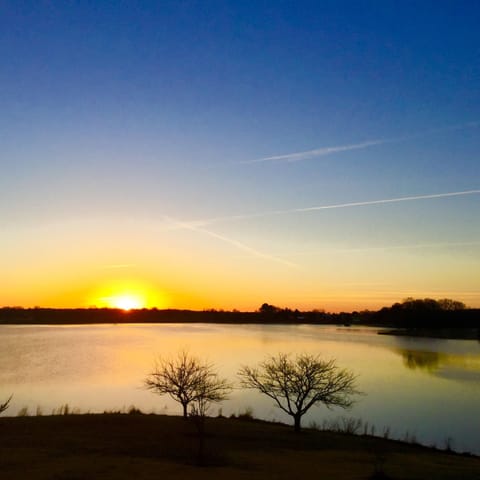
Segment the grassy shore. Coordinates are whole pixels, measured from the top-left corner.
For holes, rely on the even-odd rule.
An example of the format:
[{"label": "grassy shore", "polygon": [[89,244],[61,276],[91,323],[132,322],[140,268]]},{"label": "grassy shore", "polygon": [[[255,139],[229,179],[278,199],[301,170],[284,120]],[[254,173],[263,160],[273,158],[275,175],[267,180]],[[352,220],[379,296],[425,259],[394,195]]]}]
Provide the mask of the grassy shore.
[{"label": "grassy shore", "polygon": [[403,479],[480,479],[480,458],[460,455],[378,438],[307,430],[297,435],[289,426],[264,422],[221,418],[208,418],[206,422],[205,448],[202,457],[203,466],[198,466],[199,438],[193,421],[171,416],[111,414],[87,414],[37,417],[0,417],[0,478],[29,480],[144,479],[230,479],[290,479],[294,478],[357,479],[380,478]]}]

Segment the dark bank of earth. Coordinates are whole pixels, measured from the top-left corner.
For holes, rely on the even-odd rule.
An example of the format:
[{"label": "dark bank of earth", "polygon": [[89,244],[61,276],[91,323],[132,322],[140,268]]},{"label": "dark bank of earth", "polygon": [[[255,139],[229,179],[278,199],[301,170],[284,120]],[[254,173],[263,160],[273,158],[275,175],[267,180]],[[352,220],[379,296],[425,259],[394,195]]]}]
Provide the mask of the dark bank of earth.
[{"label": "dark bank of earth", "polygon": [[289,426],[257,421],[248,421],[208,417],[206,425],[207,436],[205,440],[204,466],[198,467],[198,440],[195,427],[191,419],[186,421],[179,417],[150,415],[100,414],[96,415],[72,415],[37,417],[0,418],[0,476],[1,480],[20,479],[31,480],[132,479],[136,480],[165,478],[186,479],[259,479],[270,478],[281,479],[304,478],[367,479],[377,471],[377,478],[408,479],[480,479],[480,458],[447,453],[404,443],[369,437],[306,430],[296,435]]}]

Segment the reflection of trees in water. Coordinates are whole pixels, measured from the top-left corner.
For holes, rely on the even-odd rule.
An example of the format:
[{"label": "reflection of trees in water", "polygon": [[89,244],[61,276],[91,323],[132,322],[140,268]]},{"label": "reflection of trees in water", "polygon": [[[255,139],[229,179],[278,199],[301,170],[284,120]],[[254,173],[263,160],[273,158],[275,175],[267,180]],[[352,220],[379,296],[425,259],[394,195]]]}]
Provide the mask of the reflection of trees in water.
[{"label": "reflection of trees in water", "polygon": [[446,355],[443,355],[437,352],[422,351],[408,350],[401,350],[403,361],[405,366],[411,369],[423,369],[431,372],[436,370],[440,367],[441,360],[446,360]]},{"label": "reflection of trees in water", "polygon": [[434,375],[452,380],[468,381],[472,381],[476,383],[480,380],[480,355],[462,355],[450,354],[439,352],[424,351],[405,349],[397,349],[397,352],[401,354],[405,367],[414,370],[422,370]]}]

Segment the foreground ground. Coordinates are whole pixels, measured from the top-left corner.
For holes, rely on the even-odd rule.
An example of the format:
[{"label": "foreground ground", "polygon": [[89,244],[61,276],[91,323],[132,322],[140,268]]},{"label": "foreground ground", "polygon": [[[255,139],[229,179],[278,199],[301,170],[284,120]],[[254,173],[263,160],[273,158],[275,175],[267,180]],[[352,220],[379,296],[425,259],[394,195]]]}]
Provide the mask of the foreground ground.
[{"label": "foreground ground", "polygon": [[261,422],[216,418],[207,420],[204,454],[201,459],[205,466],[198,466],[198,435],[192,420],[185,421],[178,417],[150,415],[103,414],[99,415],[70,415],[39,417],[0,418],[0,479],[71,480],[102,479],[205,479],[290,479],[294,478],[357,479],[380,478],[403,479],[480,479],[480,458],[456,455],[402,443],[375,438],[308,430],[296,435],[289,426]]}]

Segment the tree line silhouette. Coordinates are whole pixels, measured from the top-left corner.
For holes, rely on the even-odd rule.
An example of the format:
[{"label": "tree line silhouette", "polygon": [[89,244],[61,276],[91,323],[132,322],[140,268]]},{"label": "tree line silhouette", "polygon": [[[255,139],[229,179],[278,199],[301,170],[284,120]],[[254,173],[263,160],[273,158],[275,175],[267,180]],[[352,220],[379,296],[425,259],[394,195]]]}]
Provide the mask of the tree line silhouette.
[{"label": "tree line silhouette", "polygon": [[111,308],[89,308],[69,309],[6,307],[0,308],[0,324],[82,324],[105,323],[186,323],[263,324],[308,324],[369,325],[412,329],[416,328],[435,329],[446,328],[467,329],[480,329],[480,309],[467,308],[462,302],[450,299],[435,300],[430,298],[420,299],[408,298],[400,303],[396,303],[389,307],[384,307],[377,311],[370,310],[335,313],[330,313],[320,310],[301,311],[297,309],[283,308],[265,303],[255,312],[243,312],[236,310],[229,311],[212,309],[199,311],[175,309],[136,309],[128,311]]}]

